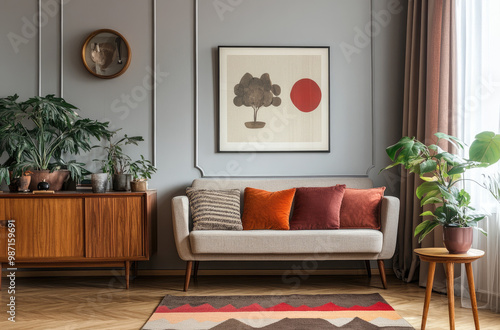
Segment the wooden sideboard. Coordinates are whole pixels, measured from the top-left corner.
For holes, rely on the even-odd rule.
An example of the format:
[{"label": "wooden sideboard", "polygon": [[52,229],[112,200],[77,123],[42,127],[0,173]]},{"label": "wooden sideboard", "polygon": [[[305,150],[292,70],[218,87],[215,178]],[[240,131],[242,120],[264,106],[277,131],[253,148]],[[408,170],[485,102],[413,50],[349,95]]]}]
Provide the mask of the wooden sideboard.
[{"label": "wooden sideboard", "polygon": [[15,220],[15,245],[9,245],[15,249],[15,268],[88,267],[124,267],[127,290],[129,286],[130,263],[149,260],[150,255],[156,251],[156,240],[151,236],[156,226],[156,191],[152,190],[145,192],[109,192],[100,194],[88,192],[57,192],[53,194],[13,193],[0,193],[0,276],[2,268],[12,268],[8,263],[8,248],[9,220]]}]

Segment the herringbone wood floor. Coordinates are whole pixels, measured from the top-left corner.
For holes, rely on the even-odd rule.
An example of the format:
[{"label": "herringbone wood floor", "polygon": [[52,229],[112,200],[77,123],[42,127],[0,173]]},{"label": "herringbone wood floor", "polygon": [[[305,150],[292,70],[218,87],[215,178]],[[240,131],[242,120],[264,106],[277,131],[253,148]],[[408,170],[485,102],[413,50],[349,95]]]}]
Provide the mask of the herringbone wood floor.
[{"label": "herringbone wood floor", "polygon": [[[63,277],[41,278],[17,278],[16,306],[17,314],[15,324],[7,321],[6,306],[9,298],[5,285],[0,294],[0,329],[38,329],[140,329],[164,295],[227,295],[304,294],[361,293],[379,293],[410,323],[419,330],[425,291],[414,283],[406,284],[388,275],[389,290],[383,290],[378,276],[374,275],[371,279],[365,276],[313,276],[299,281],[283,280],[281,276],[200,276],[197,281],[191,283],[190,291],[185,294],[182,290],[183,279],[179,276],[159,277],[138,277],[132,282],[130,290],[124,290],[122,277]],[[432,297],[427,329],[448,329],[447,296],[434,293]],[[456,329],[474,329],[471,310],[459,307],[459,299],[456,299]],[[479,310],[481,329],[500,329],[500,315],[487,311]]]}]

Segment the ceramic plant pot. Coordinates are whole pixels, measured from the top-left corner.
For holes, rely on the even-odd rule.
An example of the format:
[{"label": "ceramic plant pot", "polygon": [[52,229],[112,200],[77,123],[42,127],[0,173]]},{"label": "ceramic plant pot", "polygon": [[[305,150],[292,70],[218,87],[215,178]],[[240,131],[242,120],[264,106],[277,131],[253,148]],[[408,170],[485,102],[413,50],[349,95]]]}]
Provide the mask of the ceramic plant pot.
[{"label": "ceramic plant pot", "polygon": [[37,190],[37,185],[44,180],[49,183],[50,189],[56,191],[61,190],[64,183],[68,178],[71,173],[67,170],[60,170],[52,172],[51,174],[49,170],[33,170],[31,176],[31,181],[29,187],[30,190]]},{"label": "ceramic plant pot", "polygon": [[30,184],[31,180],[31,176],[27,175],[24,175],[19,178],[19,185],[18,190],[21,191],[28,191],[29,189]]},{"label": "ceramic plant pot", "polygon": [[448,227],[444,226],[443,229],[443,238],[446,249],[448,250],[450,254],[463,254],[467,252],[471,248],[473,237],[473,227]]},{"label": "ceramic plant pot", "polygon": [[91,180],[92,192],[95,193],[104,193],[107,191],[108,183],[108,173],[99,173],[95,174],[91,174]]},{"label": "ceramic plant pot", "polygon": [[143,192],[147,191],[147,181],[131,181],[130,183],[132,193],[133,192]]},{"label": "ceramic plant pot", "polygon": [[113,190],[116,191],[126,191],[130,190],[130,185],[131,175],[129,174],[114,174],[112,180]]}]

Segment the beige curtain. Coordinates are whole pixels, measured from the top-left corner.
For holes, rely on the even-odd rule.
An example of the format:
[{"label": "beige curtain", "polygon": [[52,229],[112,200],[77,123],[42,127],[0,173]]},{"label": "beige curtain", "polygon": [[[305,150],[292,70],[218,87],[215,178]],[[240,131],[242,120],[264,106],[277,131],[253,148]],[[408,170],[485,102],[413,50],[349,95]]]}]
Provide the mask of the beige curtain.
[{"label": "beige curtain", "polygon": [[[409,0],[407,22],[404,97],[403,136],[414,136],[425,143],[436,143],[434,133],[441,132],[456,136],[456,49],[454,0]],[[417,240],[413,235],[414,229],[422,220],[419,214],[423,212],[418,199],[415,195],[416,188],[420,183],[420,179],[413,174],[409,174],[403,169],[401,175],[401,213],[398,234],[398,243],[394,260],[394,271],[398,277],[408,282],[414,279],[419,267],[418,258],[414,255],[413,250],[420,247]],[[421,245],[425,247],[434,246],[442,246],[442,232],[439,227],[434,232],[428,235]],[[440,276],[444,277],[443,269],[436,269],[435,289],[439,291],[445,291],[444,282],[439,281]],[[426,285],[427,264],[420,266],[420,285]],[[448,145],[440,145],[444,150],[448,149]]]}]

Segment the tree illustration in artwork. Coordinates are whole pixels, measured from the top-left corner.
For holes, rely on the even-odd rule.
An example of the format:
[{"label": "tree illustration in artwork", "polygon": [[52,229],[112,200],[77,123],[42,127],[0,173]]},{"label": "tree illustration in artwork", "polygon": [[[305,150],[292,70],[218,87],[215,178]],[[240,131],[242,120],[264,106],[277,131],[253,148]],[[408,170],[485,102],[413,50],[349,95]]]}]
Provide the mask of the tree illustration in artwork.
[{"label": "tree illustration in artwork", "polygon": [[238,107],[244,106],[247,107],[252,107],[254,111],[253,122],[245,122],[245,126],[250,129],[254,129],[263,128],[266,124],[265,122],[257,121],[257,115],[261,107],[278,106],[281,104],[281,98],[279,96],[281,92],[281,87],[276,84],[272,84],[269,74],[267,73],[262,74],[260,78],[254,77],[249,73],[245,73],[238,84],[235,85],[234,90],[235,96],[233,103]]}]

